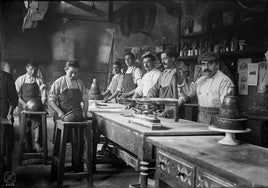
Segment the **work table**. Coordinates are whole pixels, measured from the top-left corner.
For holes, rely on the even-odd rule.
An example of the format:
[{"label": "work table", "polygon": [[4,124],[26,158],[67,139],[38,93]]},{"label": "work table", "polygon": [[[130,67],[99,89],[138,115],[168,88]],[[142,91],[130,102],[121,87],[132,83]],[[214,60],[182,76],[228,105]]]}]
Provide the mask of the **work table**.
[{"label": "work table", "polygon": [[[182,136],[180,137],[149,137],[147,141],[157,147],[157,160],[158,164],[157,172],[158,186],[162,188],[161,181],[166,181],[165,176],[172,176],[172,173],[168,173],[164,170],[163,165],[161,167],[161,162],[164,162],[166,166],[169,160],[176,161],[173,163],[182,165],[181,161],[189,167],[188,171],[193,173],[187,177],[193,181],[189,184],[185,183],[186,187],[212,187],[207,185],[211,185],[223,187],[225,186],[230,187],[268,187],[268,149],[244,143],[240,145],[234,146],[223,145],[218,143],[222,136],[200,136],[190,137]],[[173,188],[174,182],[170,181],[166,184],[170,184]],[[175,181],[180,178],[175,177]],[[176,171],[176,176],[179,174]]]},{"label": "work table", "polygon": [[[110,140],[116,144],[118,149],[116,154],[128,164],[138,171],[144,166],[148,165],[154,168],[155,158],[153,145],[146,140],[150,137],[160,136],[165,138],[167,136],[183,136],[218,135],[223,134],[218,132],[208,129],[208,125],[187,120],[181,119],[177,122],[172,119],[160,118],[161,124],[168,129],[162,130],[152,130],[147,127],[128,122],[132,120],[138,119],[131,116],[134,113],[124,109],[120,107],[115,109],[110,103],[109,106],[101,106],[95,109],[89,109],[89,114],[91,114],[93,118],[93,128],[95,129],[94,138],[95,147],[93,148],[96,154],[96,143],[98,143],[100,135],[103,135]],[[142,186],[140,187],[145,186],[147,180],[143,180]],[[147,172],[143,172],[140,174],[147,174]]]}]

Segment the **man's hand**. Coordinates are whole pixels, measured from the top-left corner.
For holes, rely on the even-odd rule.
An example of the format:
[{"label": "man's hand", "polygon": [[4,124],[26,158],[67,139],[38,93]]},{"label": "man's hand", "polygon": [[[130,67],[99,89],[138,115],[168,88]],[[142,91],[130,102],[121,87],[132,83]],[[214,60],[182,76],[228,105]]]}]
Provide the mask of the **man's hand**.
[{"label": "man's hand", "polygon": [[107,103],[109,101],[108,98],[107,98],[103,100],[102,103]]},{"label": "man's hand", "polygon": [[58,113],[58,116],[61,120],[62,118],[64,115],[64,114],[62,111]]},{"label": "man's hand", "polygon": [[26,103],[23,103],[22,105],[23,109],[26,109],[27,106]]},{"label": "man's hand", "polygon": [[14,122],[14,118],[13,114],[8,114],[7,117],[11,122],[12,124]]}]

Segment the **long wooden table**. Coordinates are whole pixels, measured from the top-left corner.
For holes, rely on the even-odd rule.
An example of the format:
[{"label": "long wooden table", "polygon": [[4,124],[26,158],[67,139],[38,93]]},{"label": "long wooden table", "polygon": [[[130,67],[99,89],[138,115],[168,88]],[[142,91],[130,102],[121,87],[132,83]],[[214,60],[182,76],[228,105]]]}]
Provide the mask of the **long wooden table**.
[{"label": "long wooden table", "polygon": [[157,147],[156,182],[156,188],[163,188],[170,187],[174,188],[181,187],[242,187],[268,187],[268,149],[245,143],[234,146],[224,145],[217,143],[223,136],[201,136],[189,137],[184,136],[180,137],[152,137],[148,138],[148,141]]},{"label": "long wooden table", "polygon": [[[154,157],[154,150],[153,145],[148,142],[147,139],[149,137],[159,136],[163,137],[168,136],[184,136],[213,135],[219,135],[220,133],[208,129],[208,125],[181,119],[177,122],[171,119],[160,118],[162,125],[168,128],[167,130],[151,130],[148,128],[137,124],[129,123],[129,120],[135,120],[135,117],[126,117],[123,115],[126,111],[123,110],[123,108],[118,108],[119,110],[111,110],[113,109],[117,109],[110,105],[106,107],[101,107],[97,109],[90,109],[89,112],[92,113],[93,119],[93,126],[95,129],[94,139],[95,145],[99,140],[99,136],[103,135],[110,140],[116,144],[121,148],[117,153],[119,157],[123,159],[125,162],[138,171],[144,171],[140,174],[146,175],[145,171],[148,169],[148,163],[154,165],[155,160]],[[147,187],[147,176],[140,178],[145,181],[141,181],[140,187]],[[96,146],[94,152],[96,155]]]}]

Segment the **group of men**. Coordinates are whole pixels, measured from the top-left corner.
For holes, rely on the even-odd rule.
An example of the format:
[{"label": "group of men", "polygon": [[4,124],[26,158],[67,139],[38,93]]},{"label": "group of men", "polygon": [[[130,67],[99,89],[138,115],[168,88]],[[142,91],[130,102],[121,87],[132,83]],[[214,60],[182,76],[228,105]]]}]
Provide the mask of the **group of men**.
[{"label": "group of men", "polygon": [[[223,101],[225,95],[228,94],[228,89],[232,82],[229,78],[219,70],[219,56],[215,53],[204,53],[199,56],[198,61],[201,65],[203,75],[195,82],[189,83],[188,74],[183,73],[189,69],[179,69],[180,74],[178,74],[175,66],[176,58],[176,53],[171,51],[165,51],[161,54],[161,58],[164,68],[163,72],[155,68],[156,58],[152,53],[146,53],[142,56],[143,60],[143,65],[146,72],[143,76],[141,69],[135,65],[135,58],[134,54],[130,53],[125,54],[125,61],[127,69],[124,74],[121,72],[122,66],[117,60],[113,65],[114,75],[108,88],[102,95],[106,96],[104,103],[119,98],[125,98],[129,97],[136,98],[144,97],[177,98],[179,107],[190,98],[196,95],[198,99],[199,109],[199,122],[210,124],[213,123],[213,116],[218,113],[220,105]],[[47,102],[57,114],[58,118],[62,118],[67,113],[77,108],[82,110],[84,119],[87,115],[88,101],[86,90],[84,84],[78,77],[79,65],[78,61],[75,60],[71,61],[67,61],[65,65],[65,75],[57,79],[52,85],[49,94],[47,94],[44,80],[38,77],[36,73],[38,67],[33,61],[27,64],[25,74],[17,78],[15,85],[11,75],[1,70],[1,77],[5,78],[1,83],[1,99],[5,105],[1,105],[1,117],[6,117],[12,120],[14,108],[18,105],[19,112],[25,109],[29,100],[38,98],[44,106]],[[33,116],[29,116],[27,129],[28,137],[25,141],[25,149],[32,150],[31,129],[34,129],[34,146],[37,151],[42,151],[41,134],[41,122],[40,118]],[[174,111],[168,106],[162,114],[172,116]],[[178,75],[183,79],[183,84],[177,87]]]},{"label": "group of men", "polygon": [[[144,68],[147,72],[142,76],[141,70],[135,66],[135,56],[131,53],[125,54],[125,62],[128,69],[124,75],[120,70],[122,67],[119,62],[115,62],[113,66],[115,74],[107,90],[105,91],[104,96],[110,95],[103,101],[106,102],[119,97],[127,98],[126,97],[138,98],[143,97],[177,98],[179,106],[180,106],[194,96],[197,96],[199,107],[199,114],[198,121],[209,124],[213,123],[213,116],[218,114],[220,105],[223,102],[224,96],[228,94],[228,88],[233,84],[229,77],[222,73],[219,69],[220,60],[218,54],[210,52],[204,53],[199,56],[198,61],[201,65],[202,69],[202,76],[195,82],[189,83],[189,68],[186,66],[180,66],[177,71],[175,64],[176,60],[176,53],[172,51],[165,51],[161,53],[161,60],[165,70],[162,72],[155,68],[156,57],[151,53],[146,53],[142,56]],[[174,111],[172,107],[166,106],[161,116],[168,117],[173,116]],[[178,75],[183,82],[184,83],[178,86],[177,79],[178,81]]]},{"label": "group of men", "polygon": [[[87,95],[85,91],[85,87],[82,81],[77,78],[79,66],[79,62],[75,60],[73,61],[67,61],[64,69],[65,71],[65,75],[57,79],[52,85],[49,94],[47,94],[46,86],[44,80],[37,75],[38,65],[32,61],[26,64],[26,73],[18,77],[14,83],[12,75],[6,72],[1,69],[1,118],[7,118],[11,120],[13,119],[13,112],[17,105],[18,106],[19,120],[21,125],[21,110],[28,110],[28,103],[32,101],[31,105],[36,105],[39,100],[43,107],[46,105],[48,97],[48,103],[56,112],[58,118],[62,118],[65,114],[74,109],[82,109],[83,105],[83,116],[86,117],[88,105]],[[32,151],[42,152],[41,129],[41,117],[34,115],[27,116],[26,134],[26,138],[24,141],[24,149],[28,152],[34,152]],[[34,145],[32,138],[32,128],[34,131]],[[1,64],[6,64],[5,62],[1,62]]]}]

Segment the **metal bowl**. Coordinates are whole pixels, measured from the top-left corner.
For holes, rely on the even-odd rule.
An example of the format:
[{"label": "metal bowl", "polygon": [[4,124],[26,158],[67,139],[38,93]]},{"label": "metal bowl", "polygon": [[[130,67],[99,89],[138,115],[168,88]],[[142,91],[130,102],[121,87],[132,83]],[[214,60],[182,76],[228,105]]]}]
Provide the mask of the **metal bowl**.
[{"label": "metal bowl", "polygon": [[42,102],[40,98],[33,98],[35,99],[30,99],[26,104],[26,110],[31,111],[43,111],[44,109],[44,104],[43,106]]},{"label": "metal bowl", "polygon": [[77,108],[75,109],[74,109],[68,112],[63,116],[62,115],[62,119],[61,117],[62,121],[67,122],[80,122],[84,121],[84,119],[83,114],[81,109]]}]

